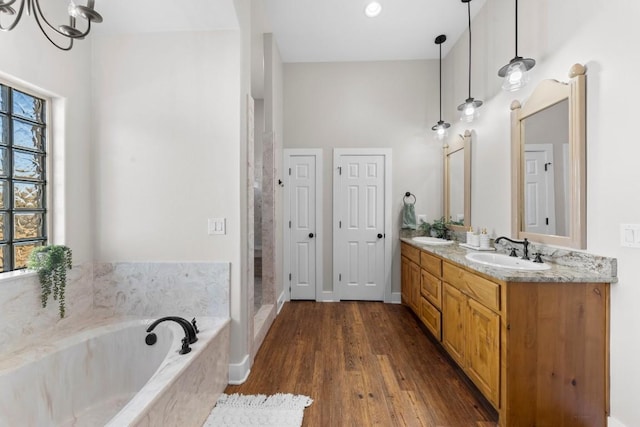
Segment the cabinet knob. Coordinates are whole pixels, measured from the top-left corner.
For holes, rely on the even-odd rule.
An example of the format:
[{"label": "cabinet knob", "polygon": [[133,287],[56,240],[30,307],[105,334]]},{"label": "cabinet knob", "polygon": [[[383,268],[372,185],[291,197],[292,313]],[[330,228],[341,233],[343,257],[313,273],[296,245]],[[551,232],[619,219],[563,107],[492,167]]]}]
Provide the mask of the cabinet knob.
[{"label": "cabinet knob", "polygon": [[377,236],[378,239],[380,239],[384,236],[380,233],[378,233]]},{"label": "cabinet knob", "polygon": [[309,235],[309,238],[313,238],[314,237],[314,233],[309,233],[308,237]]}]

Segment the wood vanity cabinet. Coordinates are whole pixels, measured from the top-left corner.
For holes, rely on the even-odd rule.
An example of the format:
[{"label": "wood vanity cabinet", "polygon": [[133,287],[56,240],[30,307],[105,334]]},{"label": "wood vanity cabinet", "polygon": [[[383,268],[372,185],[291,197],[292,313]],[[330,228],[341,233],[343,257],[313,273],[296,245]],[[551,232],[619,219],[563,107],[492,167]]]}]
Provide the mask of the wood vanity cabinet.
[{"label": "wood vanity cabinet", "polygon": [[420,309],[417,313],[423,323],[436,339],[441,340],[441,326],[442,316],[441,312],[442,300],[442,282],[441,278],[442,272],[442,259],[424,252],[420,252],[420,264],[421,268],[420,289]]},{"label": "wood vanity cabinet", "polygon": [[443,318],[443,330],[442,343],[445,348],[494,407],[499,408],[500,376],[500,314],[492,310],[499,310],[499,293],[500,285],[480,277],[476,276],[459,267],[444,261],[443,266],[444,295],[442,312]]},{"label": "wood vanity cabinet", "polygon": [[402,298],[498,412],[500,427],[606,427],[609,396],[609,283],[507,282],[499,280],[402,242]]},{"label": "wood vanity cabinet", "polygon": [[419,264],[420,256],[420,250],[403,243],[402,252],[401,268],[402,276],[401,290],[402,298],[402,302],[408,305],[414,312],[418,313],[420,309],[420,268]]}]

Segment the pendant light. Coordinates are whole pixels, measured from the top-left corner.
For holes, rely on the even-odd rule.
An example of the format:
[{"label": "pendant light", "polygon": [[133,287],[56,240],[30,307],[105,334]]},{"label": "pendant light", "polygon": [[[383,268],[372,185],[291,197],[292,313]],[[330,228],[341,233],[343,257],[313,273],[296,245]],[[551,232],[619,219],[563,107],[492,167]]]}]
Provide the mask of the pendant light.
[{"label": "pendant light", "polygon": [[528,71],[534,67],[536,62],[534,59],[528,58],[523,58],[518,55],[518,0],[515,0],[515,57],[506,65],[499,69],[498,74],[499,76],[504,78],[502,89],[509,91],[515,91],[525,86],[529,79]]},{"label": "pendant light", "polygon": [[439,95],[440,103],[439,109],[440,113],[439,120],[436,125],[432,127],[432,130],[435,131],[438,138],[442,139],[446,136],[447,130],[450,126],[450,124],[443,121],[442,118],[442,45],[446,40],[446,35],[443,34],[436,37],[435,42],[439,47]]},{"label": "pendant light", "polygon": [[469,45],[469,64],[468,89],[469,87],[468,97],[463,104],[460,105],[456,108],[461,112],[460,120],[467,122],[471,122],[478,116],[478,108],[484,103],[480,100],[477,100],[471,97],[471,43],[472,39],[471,30],[471,19],[470,4],[471,0],[460,0],[464,3],[467,3],[468,9],[468,23]]}]

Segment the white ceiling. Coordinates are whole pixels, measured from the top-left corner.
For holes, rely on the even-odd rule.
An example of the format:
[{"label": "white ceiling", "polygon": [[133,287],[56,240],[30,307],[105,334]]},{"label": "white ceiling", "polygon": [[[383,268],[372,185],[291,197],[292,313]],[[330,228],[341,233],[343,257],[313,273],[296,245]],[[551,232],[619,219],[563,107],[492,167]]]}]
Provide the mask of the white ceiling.
[{"label": "white ceiling", "polygon": [[[378,0],[382,5],[382,12],[377,18],[365,17],[364,9],[370,0],[263,0],[272,31],[277,42],[284,62],[315,62],[397,60],[438,58],[438,47],[433,40],[440,34],[447,34],[447,40],[443,46],[443,57],[468,26],[467,5],[460,0]],[[476,0],[470,2],[472,19],[487,0]]]},{"label": "white ceiling", "polygon": [[[434,59],[438,58],[438,47],[433,41],[438,34],[447,34],[447,41],[443,46],[444,57],[467,27],[467,4],[459,0],[378,0],[382,5],[382,12],[377,18],[369,18],[364,15],[364,9],[370,0],[252,0],[254,9],[259,12],[252,14],[252,19],[262,21],[253,23],[261,30],[272,32],[277,42],[284,62],[313,62]],[[183,0],[178,3],[168,0],[96,0],[96,8],[103,16],[104,22],[93,26],[92,31],[97,34],[107,34],[176,31],[199,31],[237,29],[238,23],[233,0]],[[475,0],[470,2],[472,18],[481,8],[487,0]]]}]

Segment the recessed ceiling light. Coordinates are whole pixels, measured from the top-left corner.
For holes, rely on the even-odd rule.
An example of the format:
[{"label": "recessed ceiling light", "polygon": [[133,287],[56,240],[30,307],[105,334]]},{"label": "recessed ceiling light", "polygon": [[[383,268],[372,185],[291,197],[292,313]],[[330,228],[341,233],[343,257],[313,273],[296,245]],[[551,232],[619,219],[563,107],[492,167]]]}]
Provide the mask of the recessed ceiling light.
[{"label": "recessed ceiling light", "polygon": [[373,1],[368,4],[365,9],[365,15],[370,18],[375,17],[379,15],[382,9],[382,7],[380,3],[376,1]]}]

